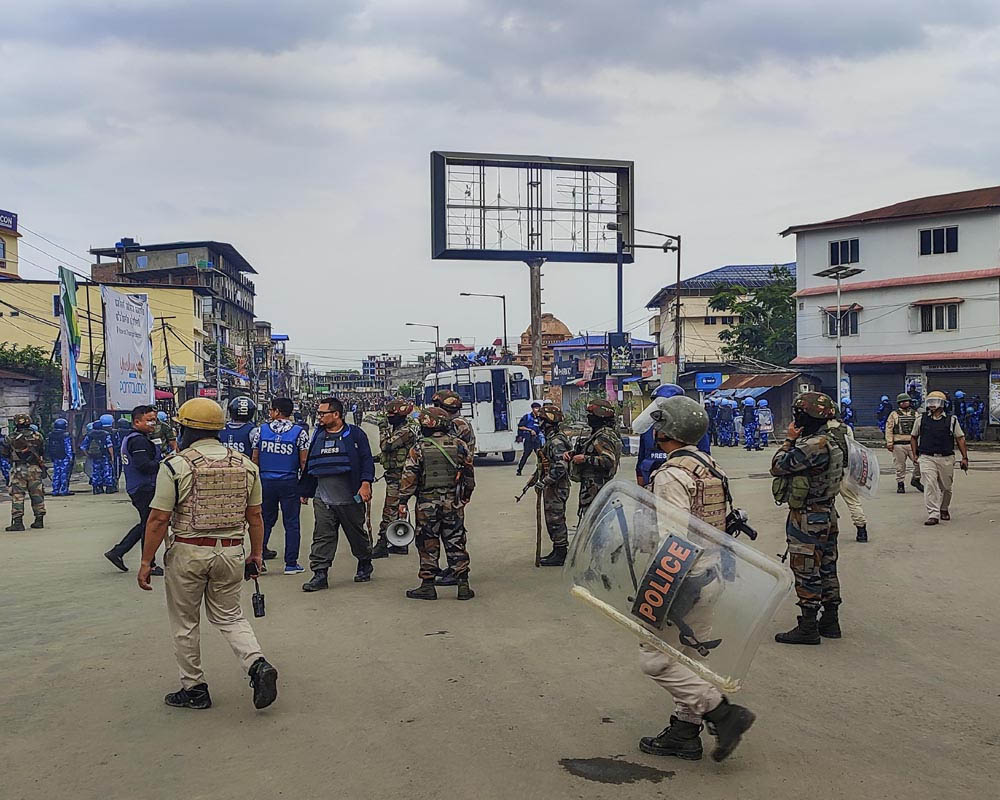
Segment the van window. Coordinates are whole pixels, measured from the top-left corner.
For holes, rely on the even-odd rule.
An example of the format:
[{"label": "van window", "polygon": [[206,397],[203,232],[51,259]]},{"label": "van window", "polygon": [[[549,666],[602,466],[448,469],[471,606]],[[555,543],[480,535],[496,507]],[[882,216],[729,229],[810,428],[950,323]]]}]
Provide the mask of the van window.
[{"label": "van window", "polygon": [[477,382],[475,385],[475,398],[476,402],[492,402],[492,386],[490,382]]},{"label": "van window", "polygon": [[473,384],[455,384],[455,390],[459,395],[464,403],[470,403],[474,402],[475,396],[475,390]]},{"label": "van window", "polygon": [[433,385],[425,387],[424,392],[424,401],[423,405],[427,406],[431,405],[433,396],[436,391],[435,387]]},{"label": "van window", "polygon": [[511,400],[527,400],[531,398],[530,382],[525,379],[516,379],[511,382]]}]

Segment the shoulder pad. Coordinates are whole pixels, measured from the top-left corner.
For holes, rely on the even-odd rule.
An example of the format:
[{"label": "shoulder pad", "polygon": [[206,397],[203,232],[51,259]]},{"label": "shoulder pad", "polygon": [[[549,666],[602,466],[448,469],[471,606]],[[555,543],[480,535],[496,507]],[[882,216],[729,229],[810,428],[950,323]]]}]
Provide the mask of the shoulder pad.
[{"label": "shoulder pad", "polygon": [[801,438],[797,441],[796,446],[805,453],[809,455],[825,451],[829,444],[828,436],[814,434],[814,435]]}]

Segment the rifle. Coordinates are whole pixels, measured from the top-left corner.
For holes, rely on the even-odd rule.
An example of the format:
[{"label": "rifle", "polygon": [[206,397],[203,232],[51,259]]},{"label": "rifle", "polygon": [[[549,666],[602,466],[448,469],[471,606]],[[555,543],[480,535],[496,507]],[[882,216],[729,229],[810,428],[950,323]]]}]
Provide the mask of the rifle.
[{"label": "rifle", "polygon": [[537,470],[525,485],[522,490],[520,494],[515,497],[515,502],[519,502],[525,495],[538,481],[538,475]]}]

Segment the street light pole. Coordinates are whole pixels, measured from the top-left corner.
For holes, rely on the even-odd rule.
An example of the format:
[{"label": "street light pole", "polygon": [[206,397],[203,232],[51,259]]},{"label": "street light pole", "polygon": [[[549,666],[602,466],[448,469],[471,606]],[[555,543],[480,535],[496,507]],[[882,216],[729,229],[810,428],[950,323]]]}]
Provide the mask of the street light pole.
[{"label": "street light pole", "polygon": [[844,316],[841,304],[841,280],[862,273],[865,269],[844,265],[832,267],[814,274],[817,277],[832,279],[836,280],[836,380],[837,384],[836,393],[838,408],[842,403],[843,399],[842,382],[843,375],[842,362],[842,327]]},{"label": "street light pole", "polygon": [[507,328],[506,303],[506,298],[505,294],[491,294],[460,292],[460,296],[467,297],[489,297],[501,299],[502,303],[503,329],[503,348],[505,352],[508,351]]},{"label": "street light pole", "polygon": [[438,375],[439,369],[440,337],[440,330],[439,325],[405,322],[406,327],[407,326],[433,328],[435,331],[435,346],[434,361],[435,383],[435,389],[439,390],[439,379]]}]

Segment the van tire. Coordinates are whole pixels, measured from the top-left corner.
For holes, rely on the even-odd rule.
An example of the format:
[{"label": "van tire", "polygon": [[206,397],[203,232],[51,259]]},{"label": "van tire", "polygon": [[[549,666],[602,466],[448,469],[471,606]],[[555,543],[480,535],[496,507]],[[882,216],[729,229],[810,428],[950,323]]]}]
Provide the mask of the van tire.
[{"label": "van tire", "polygon": [[515,451],[505,451],[502,453],[503,461],[506,463],[512,463],[515,459],[516,455]]}]

